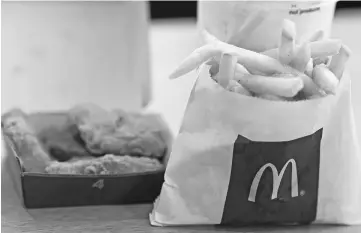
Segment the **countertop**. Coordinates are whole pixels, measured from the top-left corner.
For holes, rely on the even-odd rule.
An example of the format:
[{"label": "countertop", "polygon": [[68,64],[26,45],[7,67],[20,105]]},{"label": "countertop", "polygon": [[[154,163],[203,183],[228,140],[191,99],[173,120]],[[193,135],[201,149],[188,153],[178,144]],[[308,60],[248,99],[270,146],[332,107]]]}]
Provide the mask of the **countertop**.
[{"label": "countertop", "polygon": [[[83,232],[125,232],[129,233],[136,232],[168,232],[172,233],[211,232],[290,232],[309,233],[313,232],[348,233],[361,232],[361,226],[349,227],[323,226],[283,227],[269,228],[241,228],[201,227],[165,228],[150,227],[148,219],[148,215],[151,210],[151,205],[105,206],[91,207],[26,210],[22,207],[18,192],[14,188],[14,184],[5,162],[8,151],[2,148],[2,231],[6,233],[27,232],[31,233],[46,232],[72,233]],[[153,84],[154,102],[152,106],[154,110],[164,110],[163,115],[170,124],[175,133],[179,126],[181,117],[192,83],[192,74],[172,82],[167,80],[167,76],[178,63],[197,46],[195,41],[196,35],[195,21],[155,21],[151,27],[150,36]],[[361,47],[359,43],[361,39],[361,10],[347,10],[337,13],[334,23],[333,35],[340,38],[354,51],[353,56],[349,64],[349,70],[353,80],[353,97],[356,119],[361,119],[361,104],[359,100],[361,96],[357,90],[361,89],[361,79],[357,76],[361,76]],[[173,99],[168,98],[172,92]],[[356,122],[359,128],[361,122]]]}]

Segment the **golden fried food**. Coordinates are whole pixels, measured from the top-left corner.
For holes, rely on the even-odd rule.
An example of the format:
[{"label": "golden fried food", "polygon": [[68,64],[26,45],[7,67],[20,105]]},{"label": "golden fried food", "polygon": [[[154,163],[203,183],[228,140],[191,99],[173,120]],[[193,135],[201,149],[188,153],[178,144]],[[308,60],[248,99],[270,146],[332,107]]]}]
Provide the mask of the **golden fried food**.
[{"label": "golden fried food", "polygon": [[36,113],[27,115],[20,110],[13,110],[3,116],[2,127],[4,132],[14,144],[26,172],[33,172],[61,174],[120,174],[132,172],[140,172],[162,168],[167,162],[171,138],[168,128],[158,115],[134,113],[128,113],[122,110],[107,111],[93,104],[83,104],[75,107],[68,112]]},{"label": "golden fried food", "polygon": [[23,169],[28,172],[43,172],[46,166],[50,163],[51,159],[47,152],[42,146],[36,135],[35,131],[30,126],[27,121],[26,114],[20,110],[16,109],[16,110],[11,111],[3,116],[2,125],[3,133],[11,139],[20,158],[22,163]]},{"label": "golden fried food", "polygon": [[162,133],[165,129],[161,127],[154,116],[144,115],[136,113],[129,113],[119,110],[108,112],[98,107],[90,105],[80,105],[70,110],[70,118],[74,120],[78,127],[82,139],[85,143],[87,150],[94,154],[107,154],[124,155],[129,154],[143,156],[160,158],[163,157],[167,146],[166,142],[162,136]]},{"label": "golden fried food", "polygon": [[133,173],[154,171],[158,170],[163,169],[164,165],[159,162],[159,160],[145,157],[118,156],[116,156],[109,154],[102,157],[94,159],[86,159],[74,161],[66,162],[53,162],[45,169],[46,173],[53,174],[68,174],[99,175],[124,174]]}]

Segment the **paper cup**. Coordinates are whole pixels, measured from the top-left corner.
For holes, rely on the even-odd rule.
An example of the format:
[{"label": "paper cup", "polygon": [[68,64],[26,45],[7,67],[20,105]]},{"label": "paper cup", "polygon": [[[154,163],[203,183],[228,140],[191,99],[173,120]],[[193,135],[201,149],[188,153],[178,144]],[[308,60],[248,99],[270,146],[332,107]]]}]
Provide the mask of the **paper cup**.
[{"label": "paper cup", "polygon": [[[297,31],[297,42],[308,37],[317,30],[324,30],[325,38],[330,35],[335,8],[337,0],[331,0],[327,1],[304,1],[300,2],[280,1],[198,1],[198,26],[200,30],[206,29],[217,38],[223,41],[227,42],[237,34],[237,41],[235,45],[258,52],[277,47],[280,39],[282,24],[283,19],[289,19],[295,22]],[[238,37],[238,33],[242,29],[242,33]]]}]

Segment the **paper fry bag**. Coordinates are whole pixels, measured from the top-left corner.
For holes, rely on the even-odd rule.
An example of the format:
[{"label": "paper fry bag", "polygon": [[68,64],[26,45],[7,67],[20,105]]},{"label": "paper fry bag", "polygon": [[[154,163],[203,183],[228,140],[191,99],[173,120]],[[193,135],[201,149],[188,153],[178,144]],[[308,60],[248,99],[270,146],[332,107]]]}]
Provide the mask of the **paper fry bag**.
[{"label": "paper fry bag", "polygon": [[209,77],[209,67],[203,65],[199,72],[199,76],[191,94],[185,113],[181,129],[175,141],[165,175],[165,179],[160,196],[155,202],[153,211],[150,216],[151,224],[157,226],[203,224],[218,224],[235,225],[268,223],[279,224],[297,223],[301,224],[318,223],[361,224],[361,157],[356,135],[350,96],[350,78],[345,74],[335,96],[330,95],[323,98],[296,102],[271,101],[228,92]]}]

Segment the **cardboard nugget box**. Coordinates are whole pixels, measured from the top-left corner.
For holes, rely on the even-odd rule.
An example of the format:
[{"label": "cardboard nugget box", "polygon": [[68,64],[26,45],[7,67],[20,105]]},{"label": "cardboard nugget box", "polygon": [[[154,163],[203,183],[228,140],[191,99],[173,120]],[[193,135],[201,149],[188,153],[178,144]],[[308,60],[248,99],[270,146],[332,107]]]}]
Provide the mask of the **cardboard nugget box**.
[{"label": "cardboard nugget box", "polygon": [[[20,155],[13,141],[7,135],[3,134],[3,143],[5,147],[5,152],[2,166],[5,167],[12,179],[16,190],[19,196],[23,198],[24,206],[28,208],[66,207],[73,206],[102,205],[135,204],[136,203],[152,203],[160,193],[164,178],[165,169],[161,169],[153,171],[137,173],[110,175],[89,175],[57,174],[37,173],[26,172],[22,164],[21,157],[27,155]],[[29,115],[30,117],[37,115],[37,119],[35,124],[41,124],[49,113],[42,113],[38,114]],[[169,151],[168,147],[164,158],[166,160]],[[51,123],[62,124],[61,120]],[[167,143],[171,144],[171,136]]]}]

